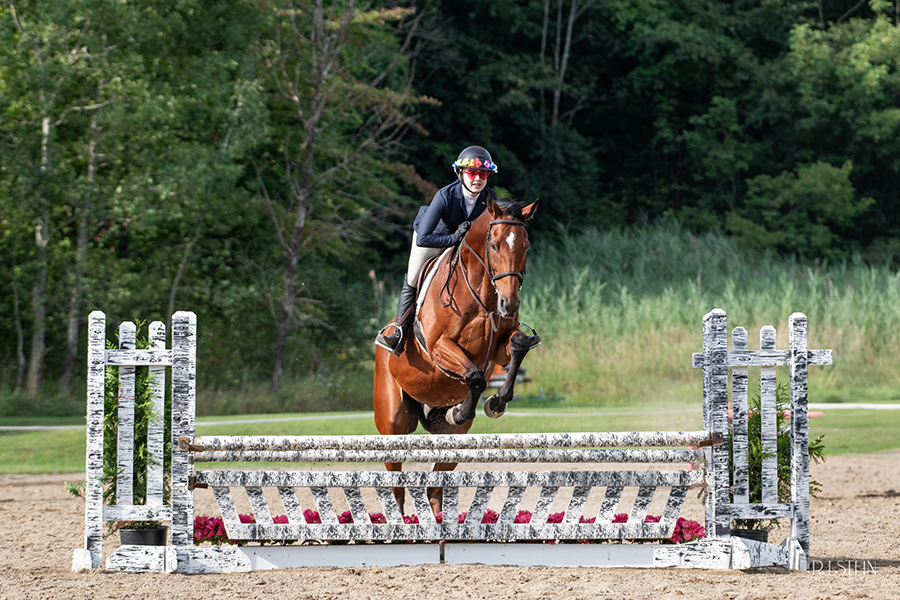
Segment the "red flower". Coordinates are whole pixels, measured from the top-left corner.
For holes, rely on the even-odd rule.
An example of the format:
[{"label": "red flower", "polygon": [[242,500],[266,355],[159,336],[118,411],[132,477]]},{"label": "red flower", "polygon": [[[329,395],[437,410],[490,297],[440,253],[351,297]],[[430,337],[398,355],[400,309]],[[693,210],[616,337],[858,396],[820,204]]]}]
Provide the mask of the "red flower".
[{"label": "red flower", "polygon": [[318,512],[314,511],[310,509],[306,509],[303,514],[305,520],[307,524],[321,524],[321,518]]},{"label": "red flower", "polygon": [[499,514],[489,508],[485,513],[482,519],[481,523],[497,523],[499,518]]},{"label": "red flower", "polygon": [[524,510],[520,510],[514,520],[514,523],[518,523],[522,524],[526,523],[530,523],[532,517],[532,513]]},{"label": "red flower", "polygon": [[562,523],[565,516],[565,512],[561,512],[555,513],[549,515],[547,519],[547,523]]}]

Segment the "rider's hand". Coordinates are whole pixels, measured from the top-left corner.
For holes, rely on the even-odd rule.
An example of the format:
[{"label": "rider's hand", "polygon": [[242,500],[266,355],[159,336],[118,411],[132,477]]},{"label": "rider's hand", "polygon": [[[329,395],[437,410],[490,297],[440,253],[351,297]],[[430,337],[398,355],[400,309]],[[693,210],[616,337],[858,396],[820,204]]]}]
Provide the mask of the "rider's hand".
[{"label": "rider's hand", "polygon": [[464,237],[466,233],[469,229],[472,223],[468,221],[463,221],[458,227],[455,233],[456,237],[460,240]]}]

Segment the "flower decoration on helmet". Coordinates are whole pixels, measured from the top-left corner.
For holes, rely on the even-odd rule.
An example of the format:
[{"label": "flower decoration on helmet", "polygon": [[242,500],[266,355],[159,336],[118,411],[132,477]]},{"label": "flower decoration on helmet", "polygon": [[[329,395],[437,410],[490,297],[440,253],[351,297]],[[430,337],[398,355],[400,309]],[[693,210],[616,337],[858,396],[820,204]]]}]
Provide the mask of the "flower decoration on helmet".
[{"label": "flower decoration on helmet", "polygon": [[452,165],[455,171],[462,168],[482,170],[489,171],[495,174],[498,170],[498,166],[494,163],[490,154],[486,149],[480,146],[469,146],[462,151]]}]

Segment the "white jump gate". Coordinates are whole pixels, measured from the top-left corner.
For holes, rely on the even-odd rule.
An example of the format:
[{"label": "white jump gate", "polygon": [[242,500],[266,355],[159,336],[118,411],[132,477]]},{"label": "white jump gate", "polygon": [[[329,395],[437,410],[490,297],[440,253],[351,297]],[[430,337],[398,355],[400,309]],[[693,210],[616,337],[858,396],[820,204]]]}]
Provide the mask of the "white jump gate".
[{"label": "white jump gate", "polygon": [[[88,385],[87,487],[85,548],[75,551],[73,569],[100,568],[102,561],[101,530],[103,521],[149,519],[171,521],[170,546],[120,546],[107,560],[106,569],[195,573],[244,571],[292,566],[460,563],[743,568],[778,564],[805,570],[809,555],[809,474],[806,366],[831,364],[831,350],[807,350],[807,318],[798,312],[790,316],[789,349],[775,350],[775,329],[766,326],[761,332],[761,350],[748,351],[746,330],[735,328],[729,350],[725,312],[717,308],[703,318],[703,352],[693,355],[693,366],[703,369],[703,431],[663,432],[468,435],[462,436],[195,436],[196,321],[192,312],[173,315],[172,350],[164,349],[164,326],[151,323],[151,350],[134,350],[132,323],[120,329],[120,350],[105,349],[105,315],[91,312]],[[155,483],[146,506],[130,506],[129,465],[121,461],[117,505],[103,506],[99,480],[102,470],[103,373],[106,366],[120,366],[119,455],[130,456],[134,366],[157,368],[172,367],[172,430],[171,505],[162,505],[162,460],[151,477]],[[747,367],[760,367],[763,444],[775,444],[775,366],[789,366],[792,439],[792,494],[790,502],[778,503],[774,459],[763,464],[763,502],[749,503],[747,455]],[[229,538],[251,543],[243,546],[193,546],[193,488],[212,487]],[[678,545],[608,543],[671,537],[689,489],[705,485],[706,539]],[[502,464],[566,463],[562,470],[459,470],[448,472],[348,469],[348,463],[439,462]],[[731,537],[731,519],[791,519],[791,531],[782,545],[770,544]],[[276,470],[193,469],[198,462],[262,462],[345,463],[341,468]],[[730,486],[728,437],[729,369],[733,396],[734,486]],[[232,491],[244,490],[256,522],[242,523]],[[418,523],[403,516],[391,490],[405,488]],[[444,488],[441,522],[434,517],[427,496],[428,487]],[[678,463],[678,469],[603,470],[603,464],[631,465]],[[643,522],[655,496],[666,494],[660,522]],[[315,545],[251,545],[261,541],[349,541],[353,544]],[[537,497],[528,523],[516,522],[528,490]],[[608,540],[601,544],[525,544],[532,540]],[[614,522],[623,498],[633,499],[626,522]],[[491,501],[499,508],[495,523],[481,523]],[[547,522],[552,508],[565,504],[562,522]],[[161,456],[161,433],[150,433],[151,451]],[[303,507],[316,510],[319,522],[308,522]],[[349,507],[352,523],[339,517],[340,506]],[[382,512],[385,522],[372,522],[372,512]]]}]

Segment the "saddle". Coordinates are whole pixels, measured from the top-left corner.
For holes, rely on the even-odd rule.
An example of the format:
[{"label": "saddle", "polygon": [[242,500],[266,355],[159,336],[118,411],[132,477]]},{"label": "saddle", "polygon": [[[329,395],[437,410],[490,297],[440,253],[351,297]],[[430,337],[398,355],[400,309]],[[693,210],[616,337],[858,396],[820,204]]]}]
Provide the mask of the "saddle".
[{"label": "saddle", "polygon": [[433,280],[442,259],[454,250],[450,247],[442,253],[427,260],[420,271],[417,281],[417,295],[414,307],[415,311],[412,325],[414,336],[419,346],[426,355],[430,357],[425,343],[424,332],[419,316],[419,312],[425,297],[425,295]]}]

